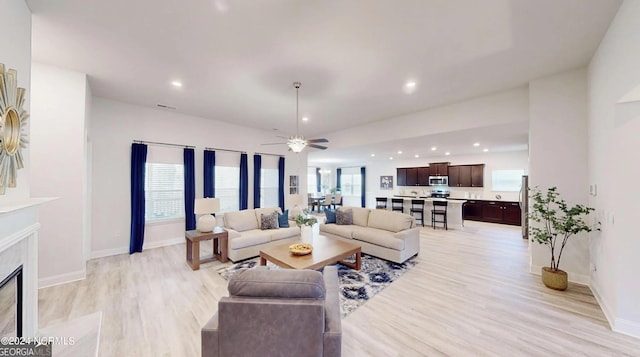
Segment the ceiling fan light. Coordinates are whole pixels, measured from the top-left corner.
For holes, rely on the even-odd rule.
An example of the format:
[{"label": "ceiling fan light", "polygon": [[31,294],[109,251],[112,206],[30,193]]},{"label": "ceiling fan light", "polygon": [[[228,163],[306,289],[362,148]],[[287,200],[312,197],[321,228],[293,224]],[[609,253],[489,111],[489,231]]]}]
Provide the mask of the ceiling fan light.
[{"label": "ceiling fan light", "polygon": [[299,136],[294,136],[290,137],[287,143],[288,146],[293,152],[298,153],[302,151],[305,147],[306,146],[306,142],[303,137]]}]

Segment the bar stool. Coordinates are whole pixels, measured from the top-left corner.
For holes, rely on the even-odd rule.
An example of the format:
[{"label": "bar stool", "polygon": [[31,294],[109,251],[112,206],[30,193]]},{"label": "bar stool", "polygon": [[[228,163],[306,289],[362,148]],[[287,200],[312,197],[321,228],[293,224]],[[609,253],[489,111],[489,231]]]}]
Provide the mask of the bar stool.
[{"label": "bar stool", "polygon": [[392,211],[396,211],[403,212],[403,210],[404,200],[400,198],[392,198]]},{"label": "bar stool", "polygon": [[376,209],[387,209],[387,197],[376,197]]},{"label": "bar stool", "polygon": [[[431,213],[432,226],[434,230],[436,223],[443,223],[445,230],[448,230],[447,221],[447,211],[448,201],[433,201],[433,208]],[[440,217],[442,219],[436,219],[436,217]]]},{"label": "bar stool", "polygon": [[[415,213],[419,213],[419,219],[422,226],[424,227],[424,200],[415,199],[411,199],[411,207],[410,212],[413,217]],[[417,222],[418,218],[416,218]]]}]

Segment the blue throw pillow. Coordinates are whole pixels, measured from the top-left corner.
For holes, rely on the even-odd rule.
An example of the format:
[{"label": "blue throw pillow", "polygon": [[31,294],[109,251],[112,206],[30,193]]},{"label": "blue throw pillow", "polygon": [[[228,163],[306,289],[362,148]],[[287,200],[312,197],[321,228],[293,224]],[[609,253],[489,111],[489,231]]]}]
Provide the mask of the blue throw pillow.
[{"label": "blue throw pillow", "polygon": [[324,210],[326,218],[326,222],[327,224],[332,223],[336,223],[336,211],[334,210],[326,209]]},{"label": "blue throw pillow", "polygon": [[278,218],[279,227],[282,228],[289,228],[288,214],[288,210],[285,210],[283,214],[281,216],[279,213]]}]

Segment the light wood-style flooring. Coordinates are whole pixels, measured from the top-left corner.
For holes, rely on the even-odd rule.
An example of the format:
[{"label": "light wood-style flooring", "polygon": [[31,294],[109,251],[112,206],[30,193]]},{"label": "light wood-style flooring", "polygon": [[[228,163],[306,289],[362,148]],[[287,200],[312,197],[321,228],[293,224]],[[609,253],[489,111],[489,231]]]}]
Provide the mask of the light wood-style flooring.
[{"label": "light wood-style flooring", "polygon": [[[601,310],[588,287],[572,284],[566,292],[557,292],[543,287],[539,276],[528,273],[528,242],[520,238],[520,228],[465,221],[465,231],[421,229],[421,252],[417,258],[419,263],[390,286],[343,320],[343,356],[640,356],[640,340],[611,331]],[[185,245],[179,245],[149,250],[140,254],[115,256],[93,260],[88,263],[88,276],[85,280],[39,290],[40,327],[99,311],[103,313],[99,356],[200,356],[200,329],[216,310],[218,298],[227,294],[226,283],[216,272],[219,262],[203,265],[199,271],[192,271],[185,263]]]}]

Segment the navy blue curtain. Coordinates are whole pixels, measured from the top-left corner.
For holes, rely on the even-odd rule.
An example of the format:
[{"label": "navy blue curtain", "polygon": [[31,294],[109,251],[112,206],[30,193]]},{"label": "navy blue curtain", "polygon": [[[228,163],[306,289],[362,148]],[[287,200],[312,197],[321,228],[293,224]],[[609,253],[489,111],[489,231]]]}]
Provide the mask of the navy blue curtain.
[{"label": "navy blue curtain", "polygon": [[278,167],[279,171],[278,182],[278,196],[279,206],[284,213],[285,207],[285,197],[284,193],[285,187],[285,160],[284,156],[279,158]]},{"label": "navy blue curtain", "polygon": [[240,167],[239,190],[239,209],[244,210],[248,208],[248,164],[247,162],[248,158],[246,153],[242,153],[240,160]]},{"label": "navy blue curtain", "polygon": [[321,170],[320,168],[316,168],[316,192],[321,192]]},{"label": "navy blue curtain", "polygon": [[183,152],[184,166],[184,195],[185,217],[185,230],[194,230],[196,227],[196,221],[194,212],[195,190],[195,162],[194,155],[195,157],[194,149],[190,148],[184,148]]},{"label": "navy blue curtain", "polygon": [[261,176],[261,155],[254,154],[253,158],[254,168],[254,176],[253,174],[254,181],[254,185],[253,190],[254,194],[253,198],[254,202],[253,208],[260,208],[260,202],[261,196],[260,192]]},{"label": "navy blue curtain", "polygon": [[337,168],[336,173],[337,177],[336,180],[336,189],[341,192],[341,180],[342,170],[341,168]]},{"label": "navy blue curtain", "polygon": [[131,192],[131,215],[130,238],[130,254],[137,252],[142,252],[144,239],[145,221],[145,177],[147,150],[147,145],[143,144],[133,143],[131,153],[131,170],[130,174]]},{"label": "navy blue curtain", "polygon": [[366,199],[365,195],[366,189],[366,168],[362,166],[360,170],[361,174],[361,207],[365,208],[366,204]]},{"label": "navy blue curtain", "polygon": [[208,198],[215,197],[215,151],[204,150],[204,165],[203,169],[204,175],[203,188],[204,198]]}]

